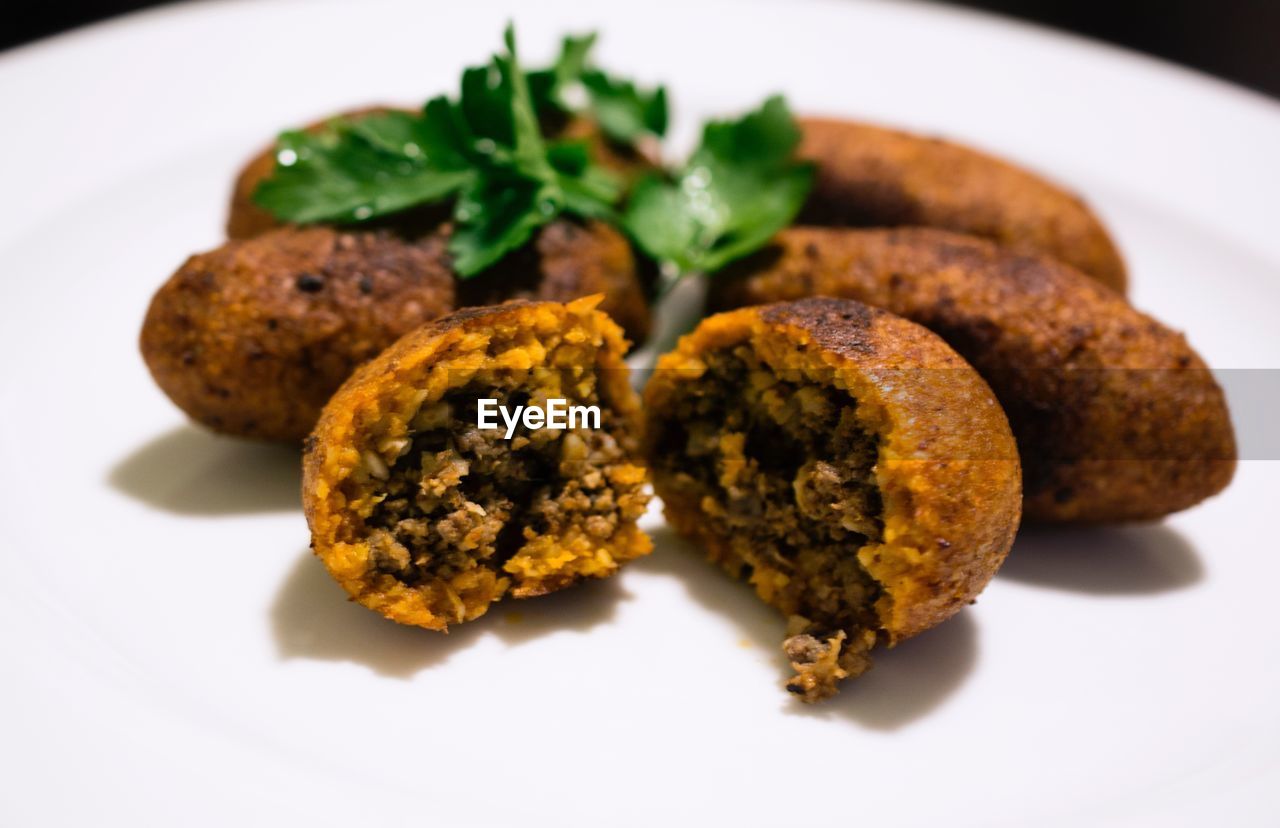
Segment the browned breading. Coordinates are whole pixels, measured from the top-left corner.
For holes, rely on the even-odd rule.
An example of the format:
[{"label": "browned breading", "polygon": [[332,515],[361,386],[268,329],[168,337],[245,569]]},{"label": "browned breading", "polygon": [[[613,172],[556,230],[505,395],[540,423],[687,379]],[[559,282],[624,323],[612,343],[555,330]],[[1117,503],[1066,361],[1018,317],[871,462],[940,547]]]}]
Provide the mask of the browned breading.
[{"label": "browned breading", "polygon": [[701,544],[713,561],[752,584],[760,597],[789,618],[785,651],[797,673],[787,687],[808,702],[833,694],[837,680],[867,669],[870,648],[879,641],[890,645],[942,622],[976,597],[1006,556],[1018,526],[1021,497],[1017,451],[1004,414],[985,382],[937,336],[910,322],[850,300],[815,298],[737,310],[708,318],[660,360],[645,390],[646,448],[656,489],[672,527]]},{"label": "browned breading", "polygon": [[1022,454],[1027,518],[1052,521],[1107,522],[1153,519],[1188,507],[1222,490],[1233,477],[1236,453],[1233,430],[1224,397],[1208,368],[1184,337],[1130,306],[1122,296],[1052,258],[1009,251],[982,239],[933,229],[858,230],[795,227],[781,232],[771,247],[716,277],[712,287],[712,307],[725,308],[819,295],[857,299],[907,317],[935,331],[983,374],[1006,409]]},{"label": "browned breading", "polygon": [[[581,579],[610,576],[622,563],[647,553],[652,545],[635,524],[647,505],[644,467],[637,461],[640,412],[622,358],[626,346],[619,327],[593,308],[599,296],[566,304],[513,302],[497,307],[464,309],[412,332],[356,372],[331,399],[305,448],[303,498],[314,551],[353,599],[395,621],[438,630],[480,616],[502,596],[531,597],[569,586]],[[476,404],[482,396],[507,404],[539,404],[553,397],[601,408],[600,428],[520,429],[508,441],[502,432],[476,428]]]},{"label": "browned breading", "polygon": [[844,226],[929,226],[983,236],[1020,251],[1046,253],[1073,266],[1122,293],[1127,280],[1124,262],[1101,221],[1080,198],[1024,169],[959,144],[857,122],[809,117],[800,122],[804,137],[799,154],[818,163],[815,186],[801,217],[801,223]]},{"label": "browned breading", "polygon": [[347,233],[323,226],[303,229],[282,228],[250,240],[231,241],[211,252],[192,256],[153,297],[141,332],[141,352],[159,387],[193,419],[219,432],[238,436],[298,442],[311,430],[324,403],[354,369],[407,332],[454,309],[454,280],[438,237],[411,244],[385,233]]}]

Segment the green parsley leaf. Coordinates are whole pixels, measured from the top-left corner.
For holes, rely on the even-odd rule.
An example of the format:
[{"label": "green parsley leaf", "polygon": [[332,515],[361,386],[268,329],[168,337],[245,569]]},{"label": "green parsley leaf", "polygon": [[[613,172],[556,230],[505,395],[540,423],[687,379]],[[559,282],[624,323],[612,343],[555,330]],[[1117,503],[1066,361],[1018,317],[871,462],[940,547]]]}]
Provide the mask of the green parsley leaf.
[{"label": "green parsley leaf", "polygon": [[813,166],[793,159],[801,134],[781,96],[768,99],[760,108],[734,121],[711,121],[704,128],[700,146],[671,180],[651,175],[636,185],[622,222],[637,244],[662,265],[668,281],[691,272],[710,273],[762,247],[775,233],[793,221],[812,186]]},{"label": "green parsley leaf", "polygon": [[464,192],[456,205],[455,216],[457,227],[450,238],[449,247],[455,271],[464,278],[478,274],[527,242],[536,229],[550,221],[558,211],[555,192],[546,182],[513,174],[497,173],[481,178]]},{"label": "green parsley leaf", "polygon": [[277,140],[276,171],[255,190],[254,201],[278,217],[295,223],[328,222],[357,222],[450,196],[465,186],[474,175],[451,148],[444,144],[438,132],[408,113],[386,112],[351,120],[338,119],[317,133],[300,131],[286,132]]}]

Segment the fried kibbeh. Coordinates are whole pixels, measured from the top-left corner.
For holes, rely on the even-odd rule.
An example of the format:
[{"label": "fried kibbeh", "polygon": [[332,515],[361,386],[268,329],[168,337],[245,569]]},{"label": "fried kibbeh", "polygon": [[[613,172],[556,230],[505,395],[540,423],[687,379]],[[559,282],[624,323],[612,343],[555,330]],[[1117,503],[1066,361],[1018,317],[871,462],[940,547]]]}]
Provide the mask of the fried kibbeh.
[{"label": "fried kibbeh", "polygon": [[752,585],[757,595],[788,618],[784,650],[796,673],[786,687],[806,702],[832,696],[839,680],[866,671],[875,644],[891,646],[946,620],[978,595],[1007,555],[1019,522],[1021,498],[1018,454],[1005,415],[985,381],[937,336],[911,322],[847,299],[813,298],[735,310],[707,318],[661,359],[644,392],[646,457],[669,524],[702,547],[713,562]]},{"label": "fried kibbeh", "polygon": [[880,307],[924,325],[942,337],[986,378],[1007,413],[1018,441],[1023,465],[1026,518],[1042,521],[1098,523],[1150,520],[1185,509],[1221,491],[1230,483],[1236,464],[1235,437],[1223,393],[1202,359],[1181,335],[1133,308],[1122,296],[1055,259],[1007,250],[984,239],[933,229],[862,230],[794,227],[779,233],[772,246],[718,275],[712,284],[711,306],[722,309],[815,296],[846,297]]},{"label": "fried kibbeh", "polygon": [[1122,293],[1128,281],[1124,262],[1102,222],[1079,197],[1025,169],[957,143],[858,122],[824,118],[801,118],[803,138],[798,154],[817,163],[814,188],[799,219],[801,224],[872,227],[920,225],[983,236],[1020,252],[1039,252],[1055,257]]},{"label": "fried kibbeh", "polygon": [[250,239],[229,241],[214,251],[190,258],[154,296],[142,333],[142,353],[158,384],[189,417],[217,431],[235,436],[298,442],[312,429],[324,403],[354,369],[413,328],[464,305],[487,304],[518,297],[564,300],[605,292],[601,308],[616,318],[630,336],[645,337],[649,328],[649,309],[630,247],[623,236],[603,223],[560,219],[542,229],[532,245],[471,282],[457,280],[448,251],[450,225],[412,242],[388,231],[346,231],[326,226],[278,228]]},{"label": "fried kibbeh", "polygon": [[[305,441],[303,501],[315,553],[354,600],[397,622],[437,630],[476,618],[502,597],[526,598],[565,588],[582,579],[612,576],[624,562],[649,553],[651,542],[635,525],[647,506],[646,471],[638,458],[640,411],[621,356],[627,350],[620,328],[595,308],[598,296],[565,304],[517,301],[498,306],[465,309],[417,329],[359,369],[330,400],[313,434]],[[518,427],[509,440],[501,429],[479,429],[476,409],[481,398],[544,407],[556,397],[573,406],[599,406],[599,422],[565,429]]]},{"label": "fried kibbeh", "polygon": [[440,238],[411,243],[386,232],[347,232],[319,226],[277,229],[251,239],[231,241],[210,252],[191,256],[152,298],[139,339],[142,355],[157,385],[192,419],[223,434],[276,441],[300,441],[313,427],[323,405],[355,368],[417,326],[455,309],[455,282]]}]

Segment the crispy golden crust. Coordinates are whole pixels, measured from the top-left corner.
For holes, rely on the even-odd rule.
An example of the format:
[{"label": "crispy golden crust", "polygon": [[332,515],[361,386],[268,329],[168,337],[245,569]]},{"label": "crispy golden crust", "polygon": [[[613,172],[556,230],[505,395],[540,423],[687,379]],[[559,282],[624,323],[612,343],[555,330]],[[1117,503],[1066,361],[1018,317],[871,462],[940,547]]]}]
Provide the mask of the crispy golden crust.
[{"label": "crispy golden crust", "polygon": [[[851,400],[860,429],[877,444],[872,478],[880,500],[878,529],[863,529],[845,548],[879,586],[872,624],[862,629],[811,628],[835,651],[847,646],[839,661],[810,635],[789,638],[787,652],[801,672],[790,687],[808,701],[831,694],[830,682],[866,668],[865,649],[878,638],[891,645],[948,619],[982,590],[1007,554],[1020,519],[1020,475],[1016,449],[1005,416],[985,382],[939,338],[911,322],[848,300],[817,298],[732,311],[707,318],[660,361],[645,391],[646,441],[655,486],[671,524],[682,534],[699,542],[715,562],[748,576],[762,599],[789,615],[802,611],[807,596],[786,597],[788,581],[798,580],[806,551],[789,534],[787,566],[768,556],[743,532],[725,532],[713,517],[726,509],[725,466],[718,486],[691,486],[685,460],[672,461],[660,435],[681,409],[678,401],[701,394],[714,357],[746,345],[775,376],[801,376],[799,392],[777,395],[770,405],[785,406],[811,386],[834,389]],[[735,465],[769,462],[749,450]],[[784,509],[794,512],[801,496],[798,476],[793,500]],[[720,435],[721,446],[743,445],[731,435]],[[744,381],[751,389],[768,383],[757,376]],[[822,581],[814,590],[825,593],[833,585]],[[769,403],[768,390],[756,398]]]},{"label": "crispy golden crust", "polygon": [[967,233],[991,239],[1018,251],[1046,253],[1067,263],[1123,293],[1127,281],[1125,265],[1104,226],[1080,198],[1024,169],[958,144],[861,123],[811,117],[800,121],[804,136],[799,153],[819,165],[814,190],[801,217],[802,223],[822,225],[883,226],[922,225]]},{"label": "crispy golden crust", "polygon": [[440,239],[410,244],[384,233],[347,233],[324,227],[283,228],[250,240],[232,241],[211,252],[191,257],[153,297],[141,332],[141,352],[157,384],[190,417],[217,431],[237,436],[286,441],[299,441],[309,432],[329,396],[355,368],[412,329],[454,308],[454,279],[446,264]]},{"label": "crispy golden crust", "polygon": [[985,240],[933,229],[864,230],[793,228],[781,232],[772,247],[715,278],[711,303],[718,309],[818,295],[852,298],[887,309],[933,329],[986,377],[1006,410],[1019,443],[1025,475],[1026,517],[1046,521],[1110,522],[1153,519],[1190,506],[1222,490],[1233,476],[1236,454],[1234,436],[1224,397],[1206,365],[1181,335],[1131,307],[1123,297],[1051,258],[1007,251]]},{"label": "crispy golden crust", "polygon": [[[402,461],[412,461],[415,436],[421,436],[422,414],[458,392],[499,393],[516,377],[525,393],[572,397],[586,386],[605,409],[622,459],[613,461],[603,473],[614,490],[643,487],[646,472],[635,456],[641,424],[638,400],[631,388],[622,356],[627,346],[618,327],[595,309],[599,296],[567,303],[513,301],[502,306],[463,309],[411,332],[354,373],[330,401],[304,448],[303,503],[315,553],[354,600],[398,622],[438,630],[479,616],[504,595],[528,598],[568,586],[582,579],[612,575],[625,562],[650,552],[651,542],[635,525],[647,496],[631,494],[631,504],[608,537],[584,531],[577,525],[536,532],[525,525],[521,548],[505,561],[486,560],[476,553],[464,569],[407,580],[378,567],[373,518],[386,499],[385,482]],[[567,474],[570,433],[537,432],[559,451],[559,475]],[[471,490],[493,483],[483,475],[473,456],[468,480]],[[512,465],[501,461],[488,474],[507,475]],[[577,486],[577,477],[570,473],[564,485]]]}]

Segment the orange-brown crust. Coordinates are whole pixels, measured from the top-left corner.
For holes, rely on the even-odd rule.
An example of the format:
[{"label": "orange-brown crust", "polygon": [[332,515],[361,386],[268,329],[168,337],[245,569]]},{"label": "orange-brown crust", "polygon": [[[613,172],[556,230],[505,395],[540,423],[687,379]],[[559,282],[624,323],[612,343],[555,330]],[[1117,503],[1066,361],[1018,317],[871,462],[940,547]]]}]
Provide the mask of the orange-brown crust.
[{"label": "orange-brown crust", "polygon": [[[661,358],[644,394],[647,444],[655,486],[670,522],[680,533],[698,541],[720,563],[741,554],[732,539],[717,532],[697,501],[682,496],[666,473],[653,436],[657,421],[668,416],[682,384],[701,382],[705,354],[747,342],[777,370],[802,372],[808,381],[832,383],[857,401],[857,416],[864,429],[880,441],[874,475],[882,500],[882,539],[850,550],[883,591],[875,606],[880,626],[875,632],[891,644],[938,624],[972,601],[994,574],[1011,546],[1020,516],[1020,476],[1017,452],[1005,416],[985,382],[938,337],[911,322],[852,301],[818,298],[742,309],[707,318],[672,351]],[[768,602],[766,561],[751,561],[757,592]]]},{"label": "orange-brown crust", "polygon": [[[520,568],[514,559],[499,569],[480,564],[445,581],[429,580],[412,585],[374,567],[366,521],[381,496],[368,472],[368,455],[377,453],[387,465],[394,463],[385,446],[412,438],[415,414],[486,370],[501,375],[541,372],[542,382],[564,382],[593,372],[600,401],[617,419],[628,461],[609,470],[610,481],[641,486],[646,473],[634,456],[642,423],[638,403],[622,358],[627,345],[618,326],[594,309],[599,297],[589,297],[565,304],[516,300],[500,306],[465,308],[414,330],[353,373],[331,399],[304,445],[302,496],[315,554],[354,600],[396,622],[447,632],[448,625],[476,618],[503,596],[532,597],[566,587],[587,577],[608,577],[627,561],[648,554],[652,543],[630,518],[606,541],[577,534],[543,535],[530,543],[541,550]],[[556,352],[545,346],[550,337],[559,336],[568,349]],[[546,571],[537,571],[546,558],[555,558]],[[519,344],[520,336],[535,344]]]},{"label": "orange-brown crust", "polygon": [[857,230],[794,227],[782,232],[769,249],[717,276],[712,285],[712,307],[727,308],[817,295],[853,298],[907,317],[937,332],[987,378],[1009,416],[1022,453],[1027,518],[1052,521],[1107,522],[1153,519],[1188,507],[1224,489],[1234,473],[1236,452],[1233,430],[1222,392],[1204,363],[1182,336],[1129,306],[1123,297],[1053,258],[1011,252],[982,239],[933,229]]},{"label": "orange-brown crust", "polygon": [[192,256],[152,298],[140,338],[141,352],[157,384],[190,417],[217,431],[237,436],[298,442],[311,430],[325,402],[357,365],[369,359],[405,333],[454,309],[454,280],[439,238],[411,244],[385,233],[348,233],[325,227],[279,229],[253,239],[232,241],[210,252]]},{"label": "orange-brown crust", "polygon": [[803,224],[847,226],[928,226],[982,236],[1019,251],[1047,253],[1123,293],[1127,280],[1125,264],[1103,224],[1080,198],[1022,168],[959,144],[857,122],[809,117],[800,122],[804,135],[799,154],[818,163],[814,189],[800,219]]}]

